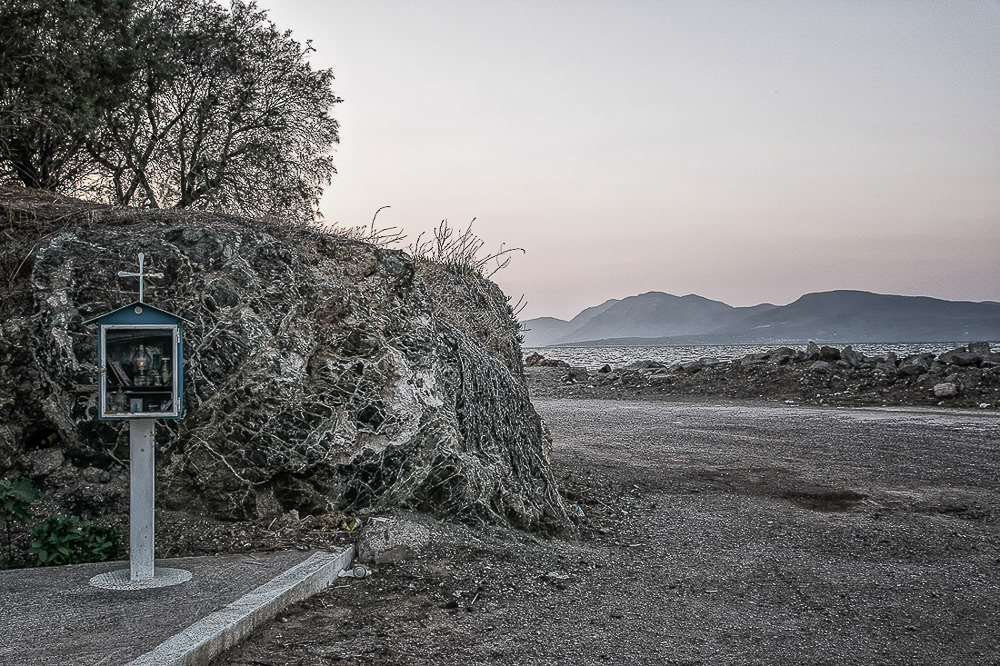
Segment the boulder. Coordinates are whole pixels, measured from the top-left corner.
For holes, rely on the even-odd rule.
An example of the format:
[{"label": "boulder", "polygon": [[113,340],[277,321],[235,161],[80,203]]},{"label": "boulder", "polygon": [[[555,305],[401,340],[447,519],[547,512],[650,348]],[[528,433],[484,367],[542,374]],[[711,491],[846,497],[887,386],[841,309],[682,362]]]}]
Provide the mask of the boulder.
[{"label": "boulder", "polygon": [[899,375],[906,376],[914,376],[928,372],[930,368],[930,366],[924,357],[917,357],[906,360],[900,364],[898,371]]},{"label": "boulder", "polygon": [[613,368],[609,364],[605,364],[597,371],[598,373],[605,374],[612,372]]},{"label": "boulder", "polygon": [[524,366],[530,367],[537,366],[545,357],[538,352],[534,352],[526,357],[524,361]]},{"label": "boulder", "polygon": [[84,469],[83,472],[83,478],[86,482],[94,484],[101,483],[108,483],[111,479],[111,475],[108,471],[91,466]]},{"label": "boulder", "polygon": [[702,370],[707,366],[699,360],[689,362],[680,364],[679,371],[688,374],[693,374],[698,372]]},{"label": "boulder", "polygon": [[750,353],[752,354],[747,354],[741,358],[740,363],[743,366],[752,366],[764,364],[769,357],[769,355],[765,353]]},{"label": "boulder", "polygon": [[624,367],[625,369],[634,370],[644,370],[667,367],[666,365],[660,362],[651,360],[638,360]]},{"label": "boulder", "polygon": [[414,520],[396,517],[380,517],[372,519],[363,529],[357,544],[357,559],[362,562],[378,564],[394,563],[416,557],[430,544],[431,536],[429,529]]},{"label": "boulder", "polygon": [[938,358],[939,361],[946,364],[955,364],[954,359],[956,355],[969,353],[966,346],[961,346],[941,354]]},{"label": "boulder", "polygon": [[568,383],[573,383],[584,382],[588,380],[589,374],[586,368],[582,367],[571,367],[566,375],[562,377],[562,381]]},{"label": "boulder", "polygon": [[864,360],[862,355],[854,350],[852,346],[848,344],[841,352],[841,360],[847,363],[850,368],[858,368],[864,365]]},{"label": "boulder", "polygon": [[48,448],[30,451],[25,454],[23,460],[23,468],[27,475],[32,478],[38,480],[53,474],[65,463],[65,457],[62,450],[58,448]]},{"label": "boulder", "polygon": [[930,363],[934,360],[936,355],[934,353],[926,352],[921,353],[912,354],[905,357],[900,363],[900,365],[907,365],[915,362],[919,360],[929,367]]},{"label": "boulder", "polygon": [[821,351],[819,346],[813,341],[809,341],[805,351],[806,360],[815,360],[819,359]]},{"label": "boulder", "polygon": [[769,352],[768,355],[769,362],[776,365],[786,365],[794,360],[796,351],[788,347],[780,347]]},{"label": "boulder", "polygon": [[987,355],[992,353],[991,347],[989,342],[974,342],[968,344],[967,347],[968,351],[974,353],[981,355]]},{"label": "boulder", "polygon": [[824,345],[820,348],[819,359],[823,361],[832,362],[840,360],[841,354],[837,348]]},{"label": "boulder", "polygon": [[895,364],[884,362],[876,364],[875,370],[879,372],[888,378],[895,378],[899,372]]},{"label": "boulder", "polygon": [[824,361],[815,361],[809,368],[811,372],[822,374],[829,373],[832,369],[831,363]]},{"label": "boulder", "polygon": [[0,188],[0,218],[5,220],[0,266],[17,266],[0,285],[0,478],[24,473],[33,463],[23,455],[32,433],[55,431],[64,457],[76,465],[111,470],[128,457],[127,424],[96,420],[96,331],[82,322],[136,300],[136,281],[117,278],[118,270],[134,270],[138,252],[146,254],[146,266],[167,276],[146,281],[146,301],[185,318],[184,415],[178,420],[156,422],[157,490],[159,505],[230,519],[253,519],[274,513],[276,500],[282,512],[366,514],[402,507],[465,522],[506,524],[533,530],[557,530],[570,525],[545,453],[549,441],[525,387],[517,324],[499,287],[479,276],[364,243],[319,228],[196,212],[115,209],[17,188]]},{"label": "boulder", "polygon": [[571,366],[569,363],[563,360],[559,359],[551,359],[545,358],[537,363],[538,366],[545,367],[567,368]]},{"label": "boulder", "polygon": [[933,390],[934,396],[938,398],[952,398],[957,397],[960,393],[959,387],[956,383],[948,382],[934,384]]},{"label": "boulder", "polygon": [[972,352],[957,352],[946,355],[942,355],[942,359],[945,363],[965,367],[977,366],[981,363],[982,359],[979,354]]}]

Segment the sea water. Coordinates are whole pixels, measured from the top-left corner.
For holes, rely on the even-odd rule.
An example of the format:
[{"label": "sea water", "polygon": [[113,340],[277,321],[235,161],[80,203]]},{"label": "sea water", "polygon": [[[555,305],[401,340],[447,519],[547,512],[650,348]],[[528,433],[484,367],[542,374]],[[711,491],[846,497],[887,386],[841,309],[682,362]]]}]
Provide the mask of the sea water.
[{"label": "sea water", "polygon": [[[694,361],[706,357],[722,360],[739,359],[748,354],[765,353],[783,345],[776,344],[764,345],[701,345],[667,346],[555,347],[524,348],[525,355],[537,352],[548,358],[562,360],[573,366],[596,370],[607,363],[616,369],[637,361],[650,360],[669,365]],[[855,351],[867,356],[883,356],[892,351],[900,359],[912,354],[927,352],[938,354],[966,345],[961,342],[925,342],[921,343],[857,343],[852,345]],[[838,349],[843,349],[848,343],[829,343]],[[804,345],[787,345],[794,349],[806,349]],[[1000,344],[992,343],[992,349],[997,350]]]}]

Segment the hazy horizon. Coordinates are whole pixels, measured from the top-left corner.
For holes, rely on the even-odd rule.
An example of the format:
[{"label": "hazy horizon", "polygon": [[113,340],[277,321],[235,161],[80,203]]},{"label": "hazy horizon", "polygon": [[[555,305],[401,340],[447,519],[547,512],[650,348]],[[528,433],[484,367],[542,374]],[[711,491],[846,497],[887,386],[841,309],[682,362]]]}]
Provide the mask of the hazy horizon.
[{"label": "hazy horizon", "polygon": [[[762,305],[784,306],[792,303],[809,294],[822,292],[808,292],[795,297],[786,302],[763,301],[746,305],[738,305],[719,299],[710,298],[701,294],[673,294],[659,290],[649,290],[620,297],[613,297],[587,305],[567,317],[555,317],[551,315],[538,315],[530,317],[518,317],[522,321],[546,317],[570,321],[584,310],[601,305],[612,300],[620,301],[630,297],[645,295],[651,293],[662,293],[683,298],[689,296],[698,296],[713,301],[721,302],[734,307],[752,307]],[[937,297],[918,294],[890,294],[879,292],[868,292],[883,295],[889,295],[925,297],[955,302],[983,303],[1000,305],[1000,301],[987,299],[978,301],[971,301],[963,299],[941,299]],[[866,290],[850,290],[832,289],[827,291],[868,291]]]},{"label": "hazy horizon", "polygon": [[333,111],[342,124],[336,175],[321,204],[326,220],[346,225],[367,224],[380,206],[381,225],[402,227],[412,239],[444,218],[462,228],[476,216],[475,230],[493,251],[502,243],[527,249],[494,278],[515,301],[525,294],[524,318],[551,316],[567,319],[590,305],[649,291],[699,295],[736,306],[788,303],[808,292],[848,289],[979,302],[1000,300],[1000,2],[985,0],[942,3],[902,0],[875,3],[763,1],[656,2],[428,0],[417,2],[382,0],[266,0],[258,4],[299,40],[313,40],[313,65],[333,68],[336,92],[346,100]]}]

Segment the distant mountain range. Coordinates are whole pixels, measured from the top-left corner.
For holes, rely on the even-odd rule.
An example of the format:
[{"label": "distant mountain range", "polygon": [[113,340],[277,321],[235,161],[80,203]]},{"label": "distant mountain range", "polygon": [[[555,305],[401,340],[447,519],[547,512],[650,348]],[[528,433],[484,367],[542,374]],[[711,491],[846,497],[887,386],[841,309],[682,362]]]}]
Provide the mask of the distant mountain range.
[{"label": "distant mountain range", "polygon": [[751,307],[735,307],[692,294],[680,297],[660,292],[650,292],[618,300],[614,299],[585,310],[569,321],[546,317],[524,321],[526,347],[557,345],[601,346],[704,344],[750,344],[824,342],[916,342],[1000,340],[1000,303],[950,301],[933,298],[878,294],[864,291],[840,290],[807,294],[785,306],[763,304]]}]

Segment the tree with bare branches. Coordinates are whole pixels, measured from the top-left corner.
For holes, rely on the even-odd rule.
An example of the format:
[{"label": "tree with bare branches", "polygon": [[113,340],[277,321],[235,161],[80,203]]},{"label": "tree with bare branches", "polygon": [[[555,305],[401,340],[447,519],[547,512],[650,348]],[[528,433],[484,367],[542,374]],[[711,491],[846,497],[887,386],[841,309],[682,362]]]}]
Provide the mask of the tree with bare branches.
[{"label": "tree with bare branches", "polygon": [[85,137],[96,127],[99,109],[123,102],[122,73],[128,70],[126,39],[122,32],[130,12],[130,1],[74,0],[0,0],[0,168],[0,182],[18,182],[29,187],[76,193],[76,188],[90,177],[93,166],[86,154]]},{"label": "tree with bare branches", "polygon": [[[93,78],[112,84],[110,93],[87,100],[87,115],[64,121],[64,142],[79,167],[57,179],[24,179],[13,147],[33,144],[30,136],[15,129],[26,120],[16,104],[7,104],[0,84],[0,173],[17,176],[24,185],[84,194],[95,199],[128,206],[197,208],[255,216],[276,215],[306,220],[315,216],[322,189],[335,172],[330,151],[339,138],[339,125],[329,112],[341,100],[333,91],[331,70],[313,70],[307,61],[312,46],[295,41],[289,31],[280,31],[254,3],[234,0],[227,9],[210,0],[57,0],[56,6],[78,10],[81,5],[96,13],[111,4],[119,8],[108,37],[74,45],[71,39],[63,50],[83,49],[71,59],[104,62]],[[0,78],[23,96],[31,96],[23,82],[32,80],[6,53],[6,42],[0,40],[5,50],[0,56]],[[0,0],[5,9],[17,5],[22,11],[22,24],[36,18],[40,0]],[[51,54],[35,60],[51,67],[64,56]],[[113,57],[99,56],[100,49],[111,50]]]}]

